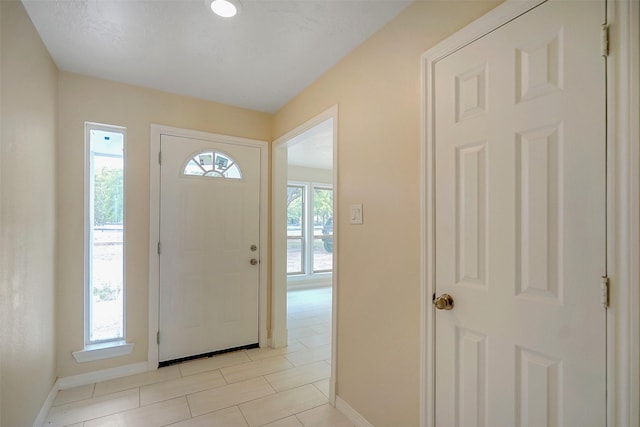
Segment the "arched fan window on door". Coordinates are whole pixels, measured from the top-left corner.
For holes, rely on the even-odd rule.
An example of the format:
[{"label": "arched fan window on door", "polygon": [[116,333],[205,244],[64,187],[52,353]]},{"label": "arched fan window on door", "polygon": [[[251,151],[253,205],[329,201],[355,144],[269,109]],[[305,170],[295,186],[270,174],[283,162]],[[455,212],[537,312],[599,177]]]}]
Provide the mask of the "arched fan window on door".
[{"label": "arched fan window on door", "polygon": [[226,154],[215,151],[205,151],[195,155],[187,161],[183,171],[183,175],[190,176],[199,176],[211,178],[235,179],[239,180],[242,179],[242,173],[238,165],[233,158]]}]

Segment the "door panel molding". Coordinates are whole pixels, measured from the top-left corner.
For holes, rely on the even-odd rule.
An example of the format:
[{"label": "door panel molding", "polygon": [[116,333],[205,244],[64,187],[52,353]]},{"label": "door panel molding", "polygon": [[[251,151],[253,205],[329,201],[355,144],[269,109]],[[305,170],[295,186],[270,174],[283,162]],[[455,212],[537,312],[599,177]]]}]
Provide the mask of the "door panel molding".
[{"label": "door panel molding", "polygon": [[148,352],[147,366],[149,370],[157,370],[159,358],[159,348],[157,340],[157,335],[159,324],[159,288],[160,287],[158,245],[160,234],[160,171],[159,156],[161,135],[169,135],[178,137],[198,139],[236,145],[256,147],[260,149],[260,202],[259,209],[260,245],[259,252],[263,261],[259,276],[259,343],[261,347],[267,346],[267,317],[268,313],[267,298],[267,287],[269,248],[268,235],[269,225],[268,192],[269,162],[268,142],[264,141],[223,135],[161,125],[150,124],[150,167],[149,234],[149,301]]},{"label": "door panel molding", "polygon": [[[640,94],[639,39],[640,6],[636,0],[608,0],[607,5],[607,23],[611,29],[611,54],[607,61],[608,79],[608,193],[613,196],[608,199],[608,273],[612,280],[610,307],[607,313],[607,395],[607,426],[634,426],[640,424],[640,385],[638,379],[640,371],[640,240],[640,130],[637,118],[631,115],[638,111]],[[421,58],[421,257],[421,330],[420,426],[435,427],[435,409],[434,310],[431,301],[435,288],[434,277],[435,254],[434,223],[434,84],[434,70],[437,62],[470,43],[546,1],[542,0],[527,1],[509,0],[423,54]]]}]

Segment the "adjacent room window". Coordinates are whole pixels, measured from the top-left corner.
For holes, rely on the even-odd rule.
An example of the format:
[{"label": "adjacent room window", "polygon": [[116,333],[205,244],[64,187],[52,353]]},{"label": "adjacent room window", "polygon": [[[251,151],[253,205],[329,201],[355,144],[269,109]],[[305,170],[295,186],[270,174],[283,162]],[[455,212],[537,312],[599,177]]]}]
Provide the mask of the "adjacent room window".
[{"label": "adjacent room window", "polygon": [[328,272],[332,271],[333,233],[333,189],[326,187],[313,186],[313,196],[312,200],[313,206],[311,216],[314,222],[313,233],[313,237],[312,264],[314,273]]},{"label": "adjacent room window", "polygon": [[287,213],[287,274],[305,274],[305,269],[304,254],[306,233],[305,226],[306,223],[304,214],[306,206],[305,200],[306,198],[306,186],[302,185],[289,185],[287,199],[288,204]]},{"label": "adjacent room window", "polygon": [[125,199],[124,154],[126,129],[121,127],[86,123],[85,127],[86,161],[85,193],[86,205],[85,288],[85,344],[89,345],[124,340],[125,322],[124,310],[125,304],[124,262]]},{"label": "adjacent room window", "polygon": [[330,186],[305,182],[294,182],[288,184],[287,233],[287,275],[305,275],[310,276],[321,273],[328,273],[332,272],[333,250],[333,191]]}]

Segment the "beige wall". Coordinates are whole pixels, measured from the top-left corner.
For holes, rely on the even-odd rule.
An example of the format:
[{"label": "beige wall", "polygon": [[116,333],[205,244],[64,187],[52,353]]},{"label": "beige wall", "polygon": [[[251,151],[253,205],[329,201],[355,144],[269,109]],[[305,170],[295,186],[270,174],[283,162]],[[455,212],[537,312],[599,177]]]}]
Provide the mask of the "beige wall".
[{"label": "beige wall", "polygon": [[[417,426],[419,422],[420,294],[420,62],[420,54],[497,5],[492,2],[470,1],[417,1],[277,113],[274,136],[278,137],[335,104],[339,105],[338,130],[339,260],[338,283],[337,394],[376,427]],[[348,224],[348,206],[356,203],[363,203],[364,225],[354,226]]]},{"label": "beige wall", "polygon": [[20,2],[2,0],[0,4],[1,24],[1,145],[0,168],[1,174],[0,263],[0,313],[1,319],[0,342],[0,409],[0,426],[31,426],[56,379],[55,356],[55,171],[56,104],[57,100],[57,70]]},{"label": "beige wall", "polygon": [[[222,134],[271,141],[273,117],[270,115],[142,88],[120,84],[61,71],[59,79],[58,208],[58,252],[59,256],[58,285],[59,294],[57,331],[61,331],[58,338],[58,375],[62,377],[139,362],[147,361],[148,313],[149,195],[150,124],[154,123]],[[127,130],[126,155],[126,298],[127,340],[136,343],[133,353],[123,357],[79,364],[70,353],[83,348],[83,281],[84,121],[126,126]]]}]

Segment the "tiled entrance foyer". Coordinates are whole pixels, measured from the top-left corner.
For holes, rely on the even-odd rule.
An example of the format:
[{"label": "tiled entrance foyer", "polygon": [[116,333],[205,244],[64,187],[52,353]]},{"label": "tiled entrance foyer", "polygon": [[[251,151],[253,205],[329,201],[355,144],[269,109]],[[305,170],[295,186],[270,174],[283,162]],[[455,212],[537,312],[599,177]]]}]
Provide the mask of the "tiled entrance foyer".
[{"label": "tiled entrance foyer", "polygon": [[79,427],[114,426],[237,427],[258,426],[281,427],[352,427],[351,423],[328,403],[330,367],[331,303],[331,288],[308,289],[288,292],[288,318],[289,346],[284,349],[258,349],[236,352],[174,365],[150,372],[61,391],[60,390],[44,426],[68,426]]}]

